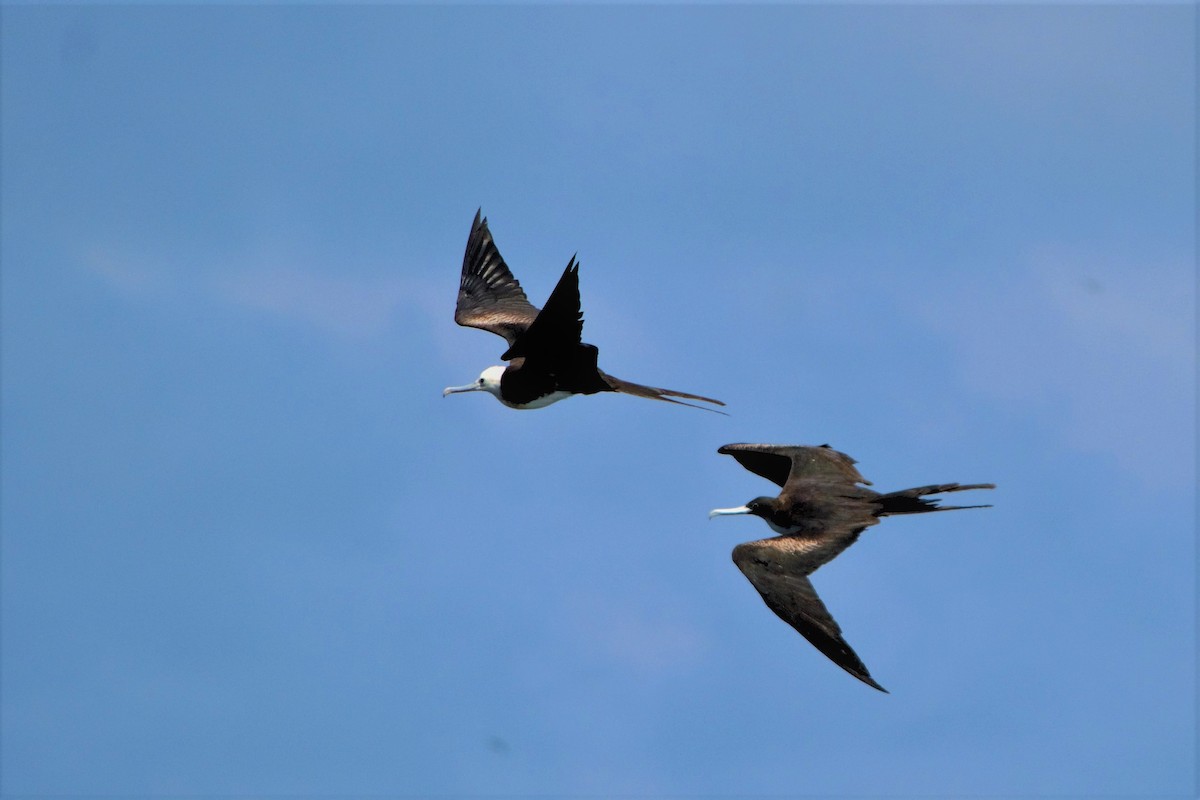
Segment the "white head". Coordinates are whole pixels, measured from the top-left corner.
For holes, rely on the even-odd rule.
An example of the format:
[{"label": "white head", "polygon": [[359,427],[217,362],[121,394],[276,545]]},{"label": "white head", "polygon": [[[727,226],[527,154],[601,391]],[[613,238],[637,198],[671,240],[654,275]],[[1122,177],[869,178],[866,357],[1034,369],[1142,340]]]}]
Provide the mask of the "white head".
[{"label": "white head", "polygon": [[500,383],[505,367],[501,366],[491,366],[484,370],[475,382],[464,386],[448,387],[443,391],[443,396],[456,393],[475,391],[485,391],[490,393],[501,400]]}]

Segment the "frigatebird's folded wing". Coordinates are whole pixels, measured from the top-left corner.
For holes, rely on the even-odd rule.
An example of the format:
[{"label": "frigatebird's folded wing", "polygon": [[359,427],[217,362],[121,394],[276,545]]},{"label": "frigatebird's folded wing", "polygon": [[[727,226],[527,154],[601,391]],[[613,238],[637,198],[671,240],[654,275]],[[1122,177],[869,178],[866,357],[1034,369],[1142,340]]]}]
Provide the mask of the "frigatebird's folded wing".
[{"label": "frigatebird's folded wing", "polygon": [[783,487],[792,479],[804,478],[837,482],[871,484],[855,468],[855,461],[847,455],[826,445],[816,446],[790,446],[739,443],[724,445],[718,449],[718,453],[731,455],[746,469]]},{"label": "frigatebird's folded wing", "polygon": [[529,303],[524,292],[499,253],[488,228],[487,221],[477,210],[466,248],[454,320],[460,325],[478,328],[504,337],[511,346],[538,316],[539,309]]}]

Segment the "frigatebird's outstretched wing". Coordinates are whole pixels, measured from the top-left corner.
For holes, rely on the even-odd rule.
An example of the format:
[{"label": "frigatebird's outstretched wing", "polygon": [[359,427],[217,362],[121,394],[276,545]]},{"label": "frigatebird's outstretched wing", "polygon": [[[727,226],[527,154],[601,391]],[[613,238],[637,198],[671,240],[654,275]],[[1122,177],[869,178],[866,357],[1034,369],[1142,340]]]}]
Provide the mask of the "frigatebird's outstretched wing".
[{"label": "frigatebird's outstretched wing", "polygon": [[[826,608],[807,577],[820,563],[813,564],[791,537],[777,537],[740,544],[733,551],[733,560],[760,594],[767,606],[837,665],[866,684],[886,693],[884,688],[872,679],[866,666],[843,638],[839,627]],[[845,531],[845,535],[857,536],[857,531]]]},{"label": "frigatebird's outstretched wing", "polygon": [[849,486],[872,483],[862,476],[854,466],[856,462],[849,456],[826,445],[816,446],[786,446],[763,444],[729,444],[719,448],[718,453],[731,455],[746,469],[783,487],[791,480],[808,479],[845,483]]},{"label": "frigatebird's outstretched wing", "polygon": [[551,365],[560,370],[565,366],[573,375],[573,382],[585,391],[612,391],[694,407],[723,414],[719,411],[690,403],[685,400],[696,400],[723,406],[722,401],[694,394],[644,385],[617,378],[599,370],[596,361],[599,349],[581,341],[583,323],[578,282],[578,261],[573,256],[546,304],[526,330],[501,357],[506,360],[525,357],[526,367],[541,368]]},{"label": "frigatebird's outstretched wing", "polygon": [[500,358],[507,360],[523,357],[535,360],[544,358],[553,362],[569,358],[581,343],[583,321],[578,281],[578,262],[573,255],[544,307]]},{"label": "frigatebird's outstretched wing", "polygon": [[539,309],[530,304],[519,283],[503,260],[489,231],[486,218],[481,218],[481,209],[475,216],[466,248],[454,320],[461,325],[482,329],[504,337],[511,346],[538,316]]}]

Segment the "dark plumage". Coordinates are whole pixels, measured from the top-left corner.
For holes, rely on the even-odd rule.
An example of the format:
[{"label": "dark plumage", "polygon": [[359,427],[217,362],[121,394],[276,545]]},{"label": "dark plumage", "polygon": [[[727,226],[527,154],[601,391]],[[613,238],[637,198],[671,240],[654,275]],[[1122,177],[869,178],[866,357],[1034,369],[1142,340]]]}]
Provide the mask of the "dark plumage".
[{"label": "dark plumage", "polygon": [[988,506],[939,506],[936,499],[925,499],[925,495],[969,490],[994,488],[994,484],[937,484],[886,493],[870,490],[850,457],[829,447],[729,444],[718,449],[719,453],[733,456],[742,466],[782,487],[778,497],[758,497],[740,508],[716,509],[709,515],[748,514],[762,517],[779,536],[736,545],[732,559],[762,596],[767,606],[840,667],[868,685],[886,691],[872,679],[865,665],[842,637],[841,630],[819,598],[807,576],[851,546],[866,527],[876,524],[882,516],[982,507]]},{"label": "dark plumage", "polygon": [[503,337],[510,345],[501,358],[510,362],[507,367],[489,367],[474,384],[447,388],[444,392],[486,391],[513,408],[538,408],[576,394],[590,394],[609,391],[702,408],[675,398],[725,405],[720,401],[697,395],[628,382],[602,372],[597,365],[598,348],[581,340],[583,322],[578,285],[578,263],[573,256],[542,310],[532,305],[496,248],[485,219],[477,211],[466,248],[455,315],[456,323],[489,331]]}]

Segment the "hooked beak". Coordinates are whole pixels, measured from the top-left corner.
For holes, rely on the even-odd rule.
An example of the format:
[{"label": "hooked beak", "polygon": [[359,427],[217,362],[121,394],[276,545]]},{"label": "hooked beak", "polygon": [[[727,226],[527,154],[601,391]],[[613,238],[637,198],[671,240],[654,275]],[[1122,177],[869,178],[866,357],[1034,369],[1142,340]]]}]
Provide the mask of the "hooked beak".
[{"label": "hooked beak", "polygon": [[741,515],[750,514],[751,512],[750,508],[744,505],[744,506],[734,508],[716,509],[710,511],[708,515],[710,519],[717,516],[734,515]]},{"label": "hooked beak", "polygon": [[469,385],[448,387],[443,390],[443,397],[447,396],[454,393],[461,393],[481,390],[483,388],[478,383],[468,384]]}]

